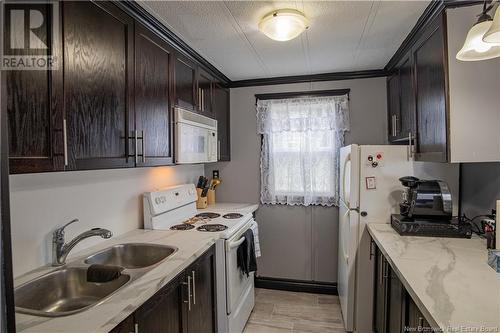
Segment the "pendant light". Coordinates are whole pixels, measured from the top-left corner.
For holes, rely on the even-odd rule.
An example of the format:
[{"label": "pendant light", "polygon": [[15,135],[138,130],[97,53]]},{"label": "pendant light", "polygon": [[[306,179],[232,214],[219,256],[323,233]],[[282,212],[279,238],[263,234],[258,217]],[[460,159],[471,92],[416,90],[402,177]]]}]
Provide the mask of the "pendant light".
[{"label": "pendant light", "polygon": [[489,43],[500,43],[500,6],[498,6],[496,10],[495,16],[492,24],[490,28],[485,34],[483,38],[483,41]]},{"label": "pendant light", "polygon": [[463,46],[461,50],[457,53],[456,58],[462,61],[474,61],[485,60],[500,57],[500,43],[488,43],[483,41],[483,38],[488,30],[492,27],[492,19],[488,12],[492,9],[493,5],[487,6],[487,1],[485,0],[482,13],[480,14],[477,22],[469,31]]},{"label": "pendant light", "polygon": [[290,9],[279,9],[268,14],[262,18],[259,24],[259,30],[271,39],[279,41],[287,41],[295,38],[308,28],[309,23],[304,14],[296,10]]}]

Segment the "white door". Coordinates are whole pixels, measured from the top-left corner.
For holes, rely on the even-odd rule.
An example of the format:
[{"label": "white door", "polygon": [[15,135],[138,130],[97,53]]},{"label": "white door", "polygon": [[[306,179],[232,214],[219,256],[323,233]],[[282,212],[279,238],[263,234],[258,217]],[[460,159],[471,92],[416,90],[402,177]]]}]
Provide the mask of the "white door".
[{"label": "white door", "polygon": [[356,253],[358,233],[359,212],[356,210],[359,204],[359,148],[356,144],[344,147],[340,149],[340,178],[339,191],[340,195],[339,214],[339,239],[338,262],[338,290],[344,324],[346,331],[354,331],[355,272]]}]

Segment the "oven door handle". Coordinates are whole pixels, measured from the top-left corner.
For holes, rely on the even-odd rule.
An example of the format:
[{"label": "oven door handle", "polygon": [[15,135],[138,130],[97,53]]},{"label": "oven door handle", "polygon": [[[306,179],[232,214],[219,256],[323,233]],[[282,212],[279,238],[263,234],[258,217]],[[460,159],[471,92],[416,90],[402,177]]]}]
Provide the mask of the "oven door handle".
[{"label": "oven door handle", "polygon": [[245,240],[245,236],[241,237],[238,241],[232,242],[228,244],[228,249],[232,249],[237,247],[241,245]]}]

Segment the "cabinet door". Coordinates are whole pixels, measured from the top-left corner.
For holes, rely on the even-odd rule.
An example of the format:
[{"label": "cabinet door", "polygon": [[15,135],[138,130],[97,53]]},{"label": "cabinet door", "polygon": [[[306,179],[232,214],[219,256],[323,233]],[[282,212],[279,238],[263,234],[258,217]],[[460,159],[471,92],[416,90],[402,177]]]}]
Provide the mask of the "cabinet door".
[{"label": "cabinet door", "polygon": [[215,83],[213,92],[214,100],[214,109],[216,117],[218,130],[218,161],[230,161],[230,94],[229,89],[223,87]]},{"label": "cabinet door", "polygon": [[408,327],[407,331],[418,332],[431,332],[432,330],[430,325],[425,318],[413,300],[408,296]]},{"label": "cabinet door", "polygon": [[132,148],[135,152],[137,166],[148,166],[167,165],[173,163],[172,144],[172,117],[170,101],[171,91],[170,81],[172,53],[167,43],[152,32],[137,23],[135,34],[135,119],[136,132],[133,139],[138,141]]},{"label": "cabinet door", "polygon": [[447,162],[447,120],[445,72],[445,46],[443,22],[443,17],[439,15],[431,25],[429,29],[417,43],[413,50],[416,91],[416,115],[417,119],[416,152],[415,159],[423,161]]},{"label": "cabinet door", "polygon": [[377,333],[385,333],[387,329],[387,276],[388,264],[386,260],[381,251],[377,249],[376,273],[375,282],[375,299],[374,306],[375,304],[374,315],[374,331]]},{"label": "cabinet door", "polygon": [[405,321],[405,290],[403,286],[395,272],[389,267],[389,278],[388,307],[388,318],[387,331],[390,333],[400,333],[404,331]]},{"label": "cabinet door", "polygon": [[129,138],[133,129],[133,107],[131,95],[133,91],[133,20],[112,4],[107,2],[74,1],[60,3],[63,7],[64,51],[64,98],[68,146],[68,169],[90,169],[124,167],[134,167],[134,159],[129,156]]},{"label": "cabinet door", "polygon": [[399,137],[406,140],[408,140],[410,132],[413,138],[415,135],[415,101],[414,94],[415,94],[413,82],[412,61],[410,54],[401,61],[399,69],[400,95],[400,110]]},{"label": "cabinet door", "polygon": [[400,132],[400,128],[399,123],[401,118],[400,105],[400,82],[399,71],[398,71],[387,78],[387,87],[389,124],[389,141],[393,142],[397,140]]},{"label": "cabinet door", "polygon": [[184,301],[187,297],[183,283],[185,278],[184,274],[181,274],[160,291],[151,298],[138,309],[135,313],[135,322],[137,326],[137,333],[181,333],[185,332],[185,325],[183,321]]},{"label": "cabinet door", "polygon": [[134,315],[132,314],[115,327],[114,329],[109,332],[111,333],[135,333],[135,324]]},{"label": "cabinet door", "polygon": [[191,110],[196,110],[197,104],[197,96],[198,98],[196,83],[196,66],[192,63],[186,59],[180,56],[175,56],[175,81],[175,103],[179,106]]},{"label": "cabinet door", "polygon": [[212,98],[213,94],[212,93],[213,83],[212,85],[213,80],[211,76],[202,69],[199,69],[198,74],[198,108],[200,113],[208,117],[215,118],[215,113],[213,107]]},{"label": "cabinet door", "polygon": [[187,313],[187,321],[188,333],[203,333],[216,332],[216,309],[215,266],[215,258],[214,249],[213,247],[205,253],[205,254],[186,270],[185,274],[191,277],[191,308]]},{"label": "cabinet door", "polygon": [[[5,71],[6,90],[2,90],[6,95],[1,97],[6,100],[6,110],[8,117],[9,155],[10,173],[22,173],[64,170],[63,127],[63,119],[61,98],[62,64],[59,60],[59,68],[55,70],[19,70]],[[50,31],[54,28],[50,26],[50,20],[44,20],[43,24],[37,31],[37,36],[41,39],[46,41],[47,45],[53,56],[61,60],[61,40],[52,38]],[[41,3],[38,9],[44,13],[45,17],[49,17],[52,9]],[[25,10],[26,6],[22,4],[6,3],[6,8]],[[6,36],[10,35],[10,24],[5,24]],[[21,51],[17,50],[17,54]]]}]

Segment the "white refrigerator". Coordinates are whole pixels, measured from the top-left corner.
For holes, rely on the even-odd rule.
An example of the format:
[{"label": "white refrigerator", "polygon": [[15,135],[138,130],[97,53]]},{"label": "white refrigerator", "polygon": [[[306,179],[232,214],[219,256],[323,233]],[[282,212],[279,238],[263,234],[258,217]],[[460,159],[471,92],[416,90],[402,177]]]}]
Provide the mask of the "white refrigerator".
[{"label": "white refrigerator", "polygon": [[339,193],[340,197],[339,210],[338,274],[338,290],[344,324],[346,331],[351,332],[372,332],[373,307],[374,258],[371,254],[370,237],[366,229],[367,223],[390,223],[390,214],[399,212],[399,206],[404,188],[399,181],[400,177],[412,175],[422,179],[439,179],[447,182],[452,193],[454,215],[458,214],[459,166],[454,164],[414,162],[408,156],[407,146],[393,145],[359,145],[353,144],[340,149]]}]

